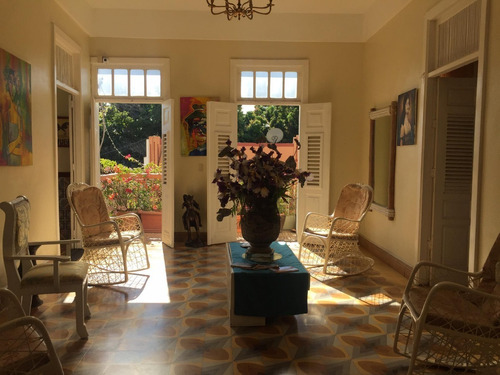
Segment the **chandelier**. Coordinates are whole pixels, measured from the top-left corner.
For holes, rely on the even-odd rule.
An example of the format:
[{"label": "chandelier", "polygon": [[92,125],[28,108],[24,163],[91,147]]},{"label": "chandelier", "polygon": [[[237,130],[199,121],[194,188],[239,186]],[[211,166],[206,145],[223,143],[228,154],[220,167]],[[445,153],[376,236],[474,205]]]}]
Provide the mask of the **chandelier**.
[{"label": "chandelier", "polygon": [[228,0],[224,0],[225,5],[214,5],[215,0],[206,0],[209,7],[210,7],[212,15],[226,14],[228,21],[236,17],[239,21],[241,17],[253,19],[254,12],[255,13],[263,15],[267,15],[271,12],[273,5],[273,0],[267,0],[270,2],[264,6],[254,6],[252,0],[249,0],[241,4],[241,0],[238,0],[237,5],[232,2]]}]

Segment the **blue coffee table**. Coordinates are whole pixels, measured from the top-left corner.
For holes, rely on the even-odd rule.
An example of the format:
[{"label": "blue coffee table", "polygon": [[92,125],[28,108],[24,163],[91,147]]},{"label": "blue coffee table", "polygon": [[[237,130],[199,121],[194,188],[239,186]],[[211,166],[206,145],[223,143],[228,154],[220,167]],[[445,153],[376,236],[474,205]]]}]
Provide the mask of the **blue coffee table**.
[{"label": "blue coffee table", "polygon": [[232,268],[230,264],[239,263],[254,264],[242,257],[246,250],[239,242],[232,242],[227,244],[230,273],[230,305],[231,313],[230,320],[232,326],[255,325],[265,325],[265,317],[272,317],[307,313],[307,296],[310,284],[310,276],[308,272],[285,243],[274,242],[271,246],[275,252],[283,256],[277,260],[272,263],[281,267],[290,266],[297,268],[297,272],[279,273],[269,270],[247,270],[239,268]]}]

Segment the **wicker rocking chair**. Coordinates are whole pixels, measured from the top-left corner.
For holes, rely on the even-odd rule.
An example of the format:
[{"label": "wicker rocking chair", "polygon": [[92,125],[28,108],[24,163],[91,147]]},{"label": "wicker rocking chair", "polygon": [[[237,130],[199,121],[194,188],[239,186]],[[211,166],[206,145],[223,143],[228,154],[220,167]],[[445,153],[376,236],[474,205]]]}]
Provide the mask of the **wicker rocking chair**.
[{"label": "wicker rocking chair", "polygon": [[358,234],[359,226],[370,206],[373,198],[373,191],[370,186],[359,184],[348,184],[342,190],[333,214],[327,215],[311,212],[306,215],[300,242],[299,259],[304,265],[314,267],[323,266],[323,273],[342,276],[359,274],[371,268],[374,263],[373,259],[363,255],[358,246]]},{"label": "wicker rocking chair", "polygon": [[63,370],[49,335],[43,323],[39,319],[32,316],[26,316],[15,294],[9,290],[5,289],[0,289],[0,374],[48,374],[50,375],[63,374]]},{"label": "wicker rocking chair", "polygon": [[84,251],[82,261],[89,263],[89,285],[110,285],[123,283],[128,281],[128,273],[148,269],[150,266],[145,236],[141,221],[137,214],[129,213],[115,217],[109,216],[102,192],[99,188],[82,183],[72,183],[67,188],[67,197],[82,232],[82,239]]},{"label": "wicker rocking chair", "polygon": [[395,352],[411,358],[408,374],[421,373],[438,368],[451,374],[472,370],[476,373],[494,373],[500,366],[500,235],[499,235],[481,271],[476,273],[468,273],[428,262],[421,262],[415,266],[404,293],[395,336],[394,345]]}]

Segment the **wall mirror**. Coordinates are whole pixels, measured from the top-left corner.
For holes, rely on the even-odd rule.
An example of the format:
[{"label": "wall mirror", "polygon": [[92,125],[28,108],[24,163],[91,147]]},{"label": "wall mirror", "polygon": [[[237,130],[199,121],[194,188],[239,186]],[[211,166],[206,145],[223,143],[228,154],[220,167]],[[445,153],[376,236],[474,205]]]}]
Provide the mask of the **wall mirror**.
[{"label": "wall mirror", "polygon": [[374,197],[371,207],[374,211],[378,211],[387,216],[389,220],[393,220],[395,215],[394,202],[395,167],[396,145],[396,125],[397,102],[392,102],[390,106],[380,109],[372,109],[370,113],[370,137],[369,184],[373,187]]}]

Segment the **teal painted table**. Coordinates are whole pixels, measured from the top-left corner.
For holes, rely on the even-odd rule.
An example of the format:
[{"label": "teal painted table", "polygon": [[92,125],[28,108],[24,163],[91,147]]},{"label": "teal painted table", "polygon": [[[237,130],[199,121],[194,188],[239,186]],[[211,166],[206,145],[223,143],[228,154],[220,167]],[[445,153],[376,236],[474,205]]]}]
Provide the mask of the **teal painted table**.
[{"label": "teal painted table", "polygon": [[[266,317],[302,314],[307,312],[307,296],[310,284],[310,275],[286,244],[275,242],[270,246],[283,257],[272,262],[280,267],[289,266],[297,268],[298,272],[279,273],[269,270],[248,270],[230,267],[230,293],[231,325],[264,325]],[[237,242],[227,243],[229,265],[236,263],[253,264],[242,257],[246,250]]]}]

